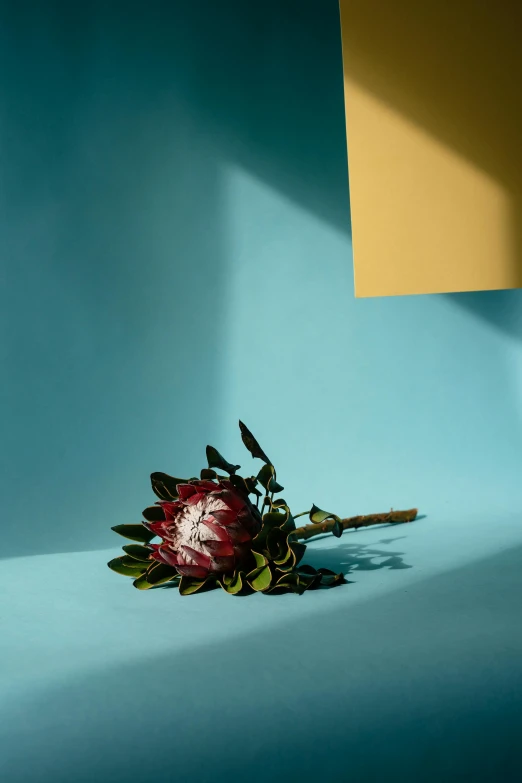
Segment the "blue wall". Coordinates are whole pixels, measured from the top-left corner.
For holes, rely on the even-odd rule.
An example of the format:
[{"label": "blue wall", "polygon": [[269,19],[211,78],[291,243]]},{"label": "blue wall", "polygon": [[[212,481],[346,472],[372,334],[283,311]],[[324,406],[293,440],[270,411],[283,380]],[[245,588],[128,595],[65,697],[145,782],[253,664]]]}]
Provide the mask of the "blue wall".
[{"label": "blue wall", "polygon": [[238,416],[251,426],[276,464],[296,511],[314,502],[343,514],[418,504],[427,514],[489,512],[522,511],[522,295],[520,291],[355,301],[353,290],[337,1],[272,0],[254,7],[236,0],[191,2],[27,2],[0,4],[0,54],[3,77],[0,98],[0,180],[2,408],[2,492],[5,536],[2,555],[116,547],[109,525],[136,520],[151,498],[147,477],[152,470],[192,474],[202,466],[206,442],[212,442],[231,459],[245,460],[237,430]]}]

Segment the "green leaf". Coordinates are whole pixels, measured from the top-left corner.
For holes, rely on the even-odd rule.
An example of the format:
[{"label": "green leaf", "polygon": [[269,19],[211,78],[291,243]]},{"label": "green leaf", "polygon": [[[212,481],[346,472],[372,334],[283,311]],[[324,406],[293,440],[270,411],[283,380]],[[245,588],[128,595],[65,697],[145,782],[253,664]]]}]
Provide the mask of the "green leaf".
[{"label": "green leaf", "polygon": [[199,591],[203,591],[217,586],[213,577],[208,577],[204,579],[196,579],[192,577],[182,576],[179,585],[179,591],[182,596],[190,595]]},{"label": "green leaf", "polygon": [[342,521],[340,517],[332,513],[323,510],[314,505],[311,508],[309,516],[311,521],[316,524],[321,523],[329,519],[333,519],[335,523],[331,531],[335,537],[341,537],[343,530]]},{"label": "green leaf", "polygon": [[254,590],[259,591],[265,591],[270,587],[272,580],[272,573],[269,565],[266,565],[255,569],[247,577],[249,583]]},{"label": "green leaf", "polygon": [[284,486],[278,483],[275,479],[271,479],[268,486],[268,491],[272,493],[278,493],[284,491]]},{"label": "green leaf", "polygon": [[287,559],[292,555],[292,551],[289,546],[285,532],[279,528],[274,528],[267,534],[266,545],[271,559],[277,564],[286,562]]},{"label": "green leaf", "polygon": [[334,536],[338,538],[342,537],[343,531],[343,527],[342,523],[340,519],[336,519],[333,527],[331,531]]},{"label": "green leaf", "polygon": [[146,590],[150,589],[155,586],[148,581],[147,582],[146,574],[143,574],[133,581],[133,586],[137,589],[142,590]]},{"label": "green leaf", "polygon": [[275,474],[275,469],[273,465],[269,464],[264,464],[257,476],[257,479],[262,486],[267,490],[270,482]]},{"label": "green leaf", "polygon": [[246,480],[242,476],[238,475],[230,475],[230,481],[235,488],[245,495],[249,495],[249,489]]},{"label": "green leaf", "polygon": [[[124,557],[113,558],[107,565],[110,569],[119,574],[135,578],[146,571],[148,567],[148,565],[144,563],[141,564],[137,561]],[[133,565],[129,565],[127,561],[132,561]]]},{"label": "green leaf", "polygon": [[302,594],[306,589],[307,585],[301,582],[299,575],[295,572],[291,572],[293,573],[286,574],[280,579],[278,581],[276,585],[277,588],[285,588],[293,592],[298,594]]},{"label": "green leaf", "polygon": [[150,557],[152,550],[146,547],[135,544],[130,544],[122,547],[123,551],[124,551],[132,558],[137,561],[146,561],[150,566]]},{"label": "green leaf", "polygon": [[262,554],[252,550],[252,554],[256,563],[256,567],[258,568],[263,566],[267,564],[268,562],[267,558]]},{"label": "green leaf", "polygon": [[340,573],[336,574],[336,573],[328,569],[324,568],[319,568],[317,573],[321,575],[320,585],[330,587],[345,583],[344,574]]},{"label": "green leaf", "polygon": [[254,458],[258,458],[267,464],[271,464],[271,460],[267,456],[260,446],[258,442],[250,431],[240,420],[239,425],[243,442]]},{"label": "green leaf", "polygon": [[157,585],[172,581],[179,580],[179,575],[175,568],[158,562],[149,569],[146,575],[146,580],[152,585]]},{"label": "green leaf", "polygon": [[240,571],[237,571],[232,574],[228,575],[224,575],[219,582],[220,586],[228,593],[234,595],[238,594],[243,588],[243,578],[244,574]]},{"label": "green leaf", "polygon": [[143,517],[149,522],[156,522],[165,520],[165,513],[162,508],[160,504],[155,504],[144,509],[142,513]]},{"label": "green leaf", "polygon": [[332,514],[321,509],[314,504],[313,505],[309,513],[309,517],[312,522],[317,524],[322,522],[327,519],[332,517]]},{"label": "green leaf", "polygon": [[268,529],[276,528],[280,528],[284,525],[287,520],[287,514],[283,513],[279,511],[271,511],[263,515],[263,526],[266,526],[268,533]]},{"label": "green leaf", "polygon": [[306,545],[297,542],[289,541],[290,555],[283,560],[275,561],[281,571],[288,572],[293,570],[300,562],[306,550]]},{"label": "green leaf", "polygon": [[256,495],[257,497],[261,497],[262,493],[257,489],[257,477],[249,477],[244,480],[248,493]]},{"label": "green leaf", "polygon": [[209,468],[218,468],[219,470],[223,470],[231,475],[236,473],[236,472],[240,467],[240,465],[234,465],[225,460],[223,456],[212,446],[208,445],[206,448],[206,454]]},{"label": "green leaf", "polygon": [[213,469],[207,468],[203,468],[200,473],[200,476],[201,480],[215,480],[217,477],[217,473]]},{"label": "green leaf", "polygon": [[298,565],[302,559],[306,551],[307,546],[305,544],[297,542],[291,542],[290,545],[294,553],[295,557],[295,564]]},{"label": "green leaf", "polygon": [[145,543],[149,543],[155,536],[155,534],[147,529],[142,523],[138,524],[125,524],[117,525],[111,528],[113,531],[126,538],[132,540]]},{"label": "green leaf", "polygon": [[151,485],[154,492],[161,500],[168,501],[176,500],[178,498],[177,485],[188,483],[188,479],[182,479],[173,477],[165,473],[159,472],[155,472],[151,474]]}]

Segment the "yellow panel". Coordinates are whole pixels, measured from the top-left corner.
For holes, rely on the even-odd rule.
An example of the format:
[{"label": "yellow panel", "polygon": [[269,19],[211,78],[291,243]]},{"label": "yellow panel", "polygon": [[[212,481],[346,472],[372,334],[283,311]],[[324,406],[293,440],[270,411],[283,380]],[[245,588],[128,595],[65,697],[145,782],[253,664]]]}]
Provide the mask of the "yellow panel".
[{"label": "yellow panel", "polygon": [[522,0],[340,0],[356,297],[496,289],[522,287]]}]

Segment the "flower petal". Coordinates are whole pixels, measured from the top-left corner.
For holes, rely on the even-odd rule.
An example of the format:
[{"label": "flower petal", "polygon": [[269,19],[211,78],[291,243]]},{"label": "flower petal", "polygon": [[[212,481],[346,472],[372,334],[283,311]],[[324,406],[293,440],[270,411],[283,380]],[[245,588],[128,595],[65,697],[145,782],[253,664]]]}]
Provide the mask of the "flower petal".
[{"label": "flower petal", "polygon": [[184,507],[182,503],[178,501],[174,502],[163,502],[160,504],[165,514],[165,518],[170,521],[174,520],[176,517]]},{"label": "flower petal", "polygon": [[226,526],[236,523],[237,517],[237,513],[229,509],[219,509],[211,512],[211,516],[220,524]]},{"label": "flower petal", "polygon": [[181,548],[185,554],[198,565],[208,570],[211,564],[211,558],[207,555],[203,553],[199,552],[191,547],[183,544]]},{"label": "flower petal", "polygon": [[184,503],[193,495],[198,491],[195,486],[191,484],[178,484],[177,489],[179,496],[180,501]]},{"label": "flower petal", "polygon": [[227,530],[222,526],[218,524],[210,517],[206,519],[201,520],[200,523],[204,525],[215,534],[217,539],[220,541],[230,541],[229,536]]},{"label": "flower petal", "polygon": [[197,504],[206,498],[208,493],[202,492],[197,492],[189,497],[185,502],[185,505],[192,506]]},{"label": "flower petal", "polygon": [[253,539],[248,530],[241,525],[235,524],[227,526],[227,531],[229,535],[231,541],[235,543],[244,543]]},{"label": "flower petal", "polygon": [[225,556],[223,557],[217,557],[213,558],[212,564],[210,570],[214,572],[225,573],[234,571],[235,567],[235,556]]},{"label": "flower petal", "polygon": [[234,556],[234,548],[232,544],[228,541],[205,540],[201,542],[207,550],[213,557],[218,556]]},{"label": "flower petal", "polygon": [[160,545],[158,552],[162,557],[164,562],[167,564],[177,568],[179,559],[178,554],[167,546]]},{"label": "flower petal", "polygon": [[179,573],[184,576],[190,576],[198,578],[205,578],[208,574],[208,570],[202,567],[193,565],[177,565],[176,568]]},{"label": "flower petal", "polygon": [[215,493],[215,497],[219,497],[231,510],[238,512],[244,509],[246,504],[244,497],[239,494],[229,482],[221,482],[225,486],[229,486],[230,488],[223,489],[221,492]]},{"label": "flower petal", "polygon": [[197,488],[198,492],[203,492],[208,493],[213,492],[219,489],[218,485],[212,481],[208,480],[201,480],[194,482],[193,486]]},{"label": "flower petal", "polygon": [[158,536],[164,538],[168,537],[169,531],[169,523],[166,521],[157,522],[149,523],[147,522],[143,523],[145,527]]}]

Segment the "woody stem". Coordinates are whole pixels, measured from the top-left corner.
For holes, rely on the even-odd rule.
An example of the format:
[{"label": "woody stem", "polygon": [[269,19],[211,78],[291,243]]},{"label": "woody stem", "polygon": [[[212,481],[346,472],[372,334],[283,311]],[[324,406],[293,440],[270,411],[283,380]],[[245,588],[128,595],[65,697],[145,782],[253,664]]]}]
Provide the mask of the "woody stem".
[{"label": "woody stem", "polygon": [[[411,522],[416,519],[418,511],[417,508],[403,511],[393,511],[382,513],[350,517],[341,519],[343,530],[356,529],[373,525],[386,524],[397,524]],[[306,540],[317,535],[331,533],[335,523],[335,519],[328,519],[323,522],[310,524],[296,529],[293,533],[294,540]]]}]

